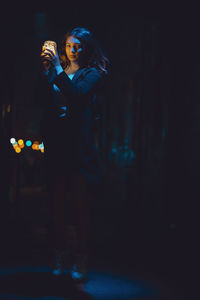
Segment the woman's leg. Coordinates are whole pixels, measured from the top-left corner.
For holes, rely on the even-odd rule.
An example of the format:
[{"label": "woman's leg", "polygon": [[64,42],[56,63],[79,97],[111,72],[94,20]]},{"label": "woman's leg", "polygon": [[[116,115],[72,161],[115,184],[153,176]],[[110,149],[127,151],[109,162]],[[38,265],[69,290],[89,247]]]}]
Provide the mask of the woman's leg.
[{"label": "woman's leg", "polygon": [[85,178],[82,174],[77,172],[72,175],[71,182],[71,197],[74,202],[75,214],[74,212],[75,217],[75,221],[77,232],[77,240],[74,256],[74,262],[72,270],[72,279],[76,281],[83,281],[86,277],[88,260],[89,244],[89,202],[88,196],[89,196],[87,184]]},{"label": "woman's leg", "polygon": [[67,197],[67,193],[66,180],[65,176],[59,176],[59,178],[54,179],[51,184],[50,192],[51,202],[51,218],[52,222],[51,224],[52,228],[51,233],[52,231],[52,238],[51,238],[53,246],[53,265],[52,274],[57,276],[62,275],[68,263],[68,250],[66,247],[66,237],[65,226],[66,212],[65,212]]},{"label": "woman's leg", "polygon": [[74,202],[75,214],[74,212],[75,218],[75,222],[77,230],[77,243],[76,252],[78,253],[87,255],[88,254],[89,232],[89,206],[88,199],[89,195],[86,181],[84,175],[78,172],[77,173],[73,173],[71,179],[71,197]]},{"label": "woman's leg", "polygon": [[56,178],[51,182],[50,192],[51,202],[52,225],[53,236],[53,240],[54,248],[60,251],[66,250],[65,249],[65,207],[66,207],[65,203],[67,200],[66,183],[66,179],[64,176],[60,176]]}]

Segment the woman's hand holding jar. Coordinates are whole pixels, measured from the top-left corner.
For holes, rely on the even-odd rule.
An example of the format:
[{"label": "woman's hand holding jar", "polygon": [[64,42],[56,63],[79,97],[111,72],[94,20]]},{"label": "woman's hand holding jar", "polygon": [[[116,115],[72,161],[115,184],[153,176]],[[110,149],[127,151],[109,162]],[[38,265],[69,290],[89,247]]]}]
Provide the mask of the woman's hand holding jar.
[{"label": "woman's hand holding jar", "polygon": [[48,72],[51,67],[55,68],[57,72],[57,74],[61,73],[63,70],[60,62],[59,55],[58,55],[56,43],[51,41],[46,41],[43,46],[42,49],[41,57],[43,65],[45,72]]}]

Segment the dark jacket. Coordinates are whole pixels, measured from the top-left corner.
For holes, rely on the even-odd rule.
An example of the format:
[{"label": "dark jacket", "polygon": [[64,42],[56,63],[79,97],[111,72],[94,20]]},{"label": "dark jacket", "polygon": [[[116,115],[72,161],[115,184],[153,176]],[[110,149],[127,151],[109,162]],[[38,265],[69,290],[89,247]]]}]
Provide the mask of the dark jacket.
[{"label": "dark jacket", "polygon": [[[80,68],[75,74],[72,80],[68,78],[67,74],[64,71],[58,75],[52,70],[44,80],[43,86],[45,90],[43,98],[45,98],[44,111],[41,128],[42,136],[44,141],[46,157],[48,163],[49,171],[53,170],[53,173],[60,172],[70,172],[73,170],[79,170],[90,180],[97,180],[100,175],[100,168],[96,141],[97,135],[97,126],[100,116],[104,77],[94,68]],[[58,97],[53,88],[53,83],[59,88],[63,97]],[[67,106],[66,117],[59,117],[62,111],[61,106]]]}]

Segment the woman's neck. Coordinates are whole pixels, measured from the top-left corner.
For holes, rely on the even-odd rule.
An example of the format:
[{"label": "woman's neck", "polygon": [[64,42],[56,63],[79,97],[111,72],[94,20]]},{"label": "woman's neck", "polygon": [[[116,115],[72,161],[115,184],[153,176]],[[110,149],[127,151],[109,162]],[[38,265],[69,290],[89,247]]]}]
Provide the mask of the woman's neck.
[{"label": "woman's neck", "polygon": [[80,67],[77,63],[73,62],[71,62],[70,65],[67,66],[65,70],[65,71],[68,75],[72,73],[75,73]]}]

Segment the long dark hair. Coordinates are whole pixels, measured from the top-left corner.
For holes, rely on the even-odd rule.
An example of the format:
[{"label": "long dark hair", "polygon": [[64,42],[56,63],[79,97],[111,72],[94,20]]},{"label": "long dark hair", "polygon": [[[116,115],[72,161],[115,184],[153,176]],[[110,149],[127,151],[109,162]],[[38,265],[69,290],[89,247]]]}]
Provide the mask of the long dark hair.
[{"label": "long dark hair", "polygon": [[64,69],[68,66],[70,65],[70,61],[68,59],[66,55],[66,41],[68,37],[73,36],[79,39],[82,44],[83,48],[83,51],[80,57],[79,63],[80,67],[95,67],[101,73],[107,73],[107,69],[109,62],[108,58],[106,57],[98,43],[95,39],[93,35],[88,29],[80,27],[78,27],[71,30],[64,35],[61,46],[61,52],[60,56],[61,64]]}]

